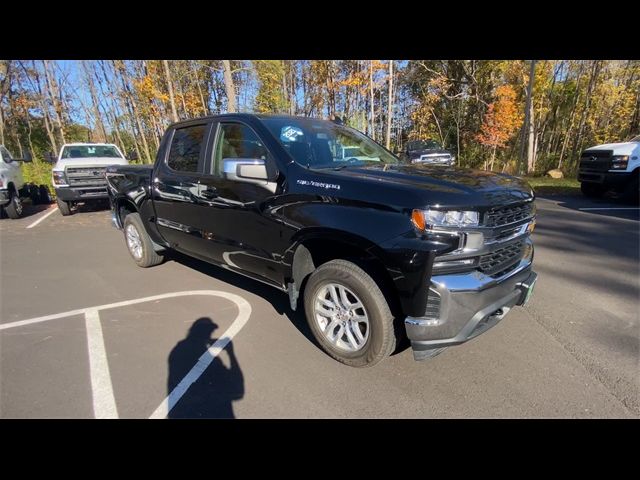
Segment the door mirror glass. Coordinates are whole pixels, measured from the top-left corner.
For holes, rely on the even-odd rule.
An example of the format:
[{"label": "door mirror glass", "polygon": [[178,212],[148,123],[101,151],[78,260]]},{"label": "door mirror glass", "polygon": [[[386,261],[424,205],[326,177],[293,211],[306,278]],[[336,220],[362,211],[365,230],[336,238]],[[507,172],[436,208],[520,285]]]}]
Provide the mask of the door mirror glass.
[{"label": "door mirror glass", "polygon": [[44,154],[44,158],[45,162],[50,163],[56,163],[57,161],[57,157],[51,152],[47,152]]},{"label": "door mirror glass", "polygon": [[127,154],[126,159],[130,161],[135,161],[139,158],[136,152],[135,151],[131,151]]}]

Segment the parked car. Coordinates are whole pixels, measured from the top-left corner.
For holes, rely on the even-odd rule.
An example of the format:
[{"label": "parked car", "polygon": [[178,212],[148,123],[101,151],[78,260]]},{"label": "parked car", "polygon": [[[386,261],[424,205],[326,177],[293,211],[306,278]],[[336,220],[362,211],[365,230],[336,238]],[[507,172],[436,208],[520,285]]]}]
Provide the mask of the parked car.
[{"label": "parked car", "polygon": [[426,140],[418,140],[408,142],[405,147],[400,153],[400,157],[412,164],[421,163],[435,165],[445,165],[450,166],[455,164],[455,156],[449,151],[443,148],[440,143],[432,139]]},{"label": "parked car", "polygon": [[16,219],[21,218],[24,212],[23,202],[28,199],[32,204],[47,203],[51,202],[50,196],[48,188],[44,185],[39,186],[32,183],[25,183],[23,179],[22,171],[20,167],[20,162],[32,162],[30,156],[24,159],[14,158],[8,150],[2,145],[0,145],[0,206],[9,218]]},{"label": "parked car", "polygon": [[107,166],[115,164],[120,165],[127,165],[128,161],[116,145],[99,143],[72,143],[63,145],[57,158],[54,157],[55,164],[52,170],[52,181],[56,194],[58,208],[63,216],[72,215],[75,204],[101,201],[106,201],[108,197],[104,174]]},{"label": "parked car", "polygon": [[604,144],[591,147],[583,151],[579,164],[578,179],[581,183],[581,189],[584,195],[591,197],[600,197],[609,190],[613,190],[628,197],[638,197],[640,190],[640,135],[631,138],[628,142]]},{"label": "parked car", "polygon": [[[114,225],[124,231],[125,244],[137,266],[148,267],[162,263],[163,254],[170,248],[260,281],[287,293],[293,310],[301,304],[316,340],[332,358],[355,367],[372,366],[393,352],[406,331],[416,360],[432,357],[448,346],[458,345],[481,334],[501,320],[511,308],[527,303],[537,278],[532,270],[533,246],[530,237],[535,221],[534,193],[525,181],[501,174],[403,164],[397,157],[357,130],[327,121],[289,116],[228,114],[180,122],[170,126],[163,137],[154,166],[108,166],[106,175]],[[358,147],[358,156],[344,159],[341,146]]]}]

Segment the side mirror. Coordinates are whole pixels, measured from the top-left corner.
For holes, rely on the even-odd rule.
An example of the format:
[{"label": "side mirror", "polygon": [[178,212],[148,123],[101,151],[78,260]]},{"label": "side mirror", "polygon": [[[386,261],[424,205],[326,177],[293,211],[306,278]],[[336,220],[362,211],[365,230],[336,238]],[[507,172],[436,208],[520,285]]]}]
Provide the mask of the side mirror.
[{"label": "side mirror", "polygon": [[127,154],[126,159],[130,161],[134,161],[138,160],[138,156],[136,152],[135,151],[131,151]]},{"label": "side mirror", "polygon": [[226,178],[240,182],[251,183],[264,184],[269,180],[267,171],[265,161],[261,159],[241,158],[235,158],[231,159],[227,158],[223,160],[223,168]]},{"label": "side mirror", "polygon": [[45,162],[50,163],[55,163],[57,162],[57,158],[54,154],[50,152],[46,152],[44,155],[44,158]]}]

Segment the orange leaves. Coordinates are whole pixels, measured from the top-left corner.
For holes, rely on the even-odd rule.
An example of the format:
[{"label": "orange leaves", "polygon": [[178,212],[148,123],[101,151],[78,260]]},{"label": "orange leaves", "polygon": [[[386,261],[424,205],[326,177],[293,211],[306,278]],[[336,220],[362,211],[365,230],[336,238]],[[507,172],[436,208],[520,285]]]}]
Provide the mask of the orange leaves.
[{"label": "orange leaves", "polygon": [[496,99],[493,103],[489,104],[483,119],[483,123],[480,130],[476,137],[481,144],[491,147],[503,147],[513,134],[520,126],[522,122],[522,118],[516,103],[516,93],[511,85],[502,85],[496,89]]}]

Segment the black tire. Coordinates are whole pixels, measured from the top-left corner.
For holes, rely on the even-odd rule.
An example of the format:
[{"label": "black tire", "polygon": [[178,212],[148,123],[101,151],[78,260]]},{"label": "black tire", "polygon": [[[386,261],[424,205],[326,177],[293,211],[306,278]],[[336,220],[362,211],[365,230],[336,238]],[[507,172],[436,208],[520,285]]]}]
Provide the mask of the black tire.
[{"label": "black tire", "polygon": [[68,216],[72,214],[71,206],[70,202],[66,202],[58,198],[56,199],[58,208],[63,216]]},{"label": "black tire", "polygon": [[9,203],[4,208],[9,218],[14,219],[20,219],[23,215],[23,206],[20,197],[15,191],[11,193],[11,198]]},{"label": "black tire", "polygon": [[[163,260],[163,256],[160,255],[154,250],[152,241],[148,235],[144,227],[141,219],[139,213],[130,213],[125,217],[124,224],[124,231],[125,241],[128,250],[131,256],[138,266],[145,268],[160,264]],[[140,255],[138,257],[134,252],[134,248],[128,238],[129,229],[134,229],[139,239],[142,250]]]},{"label": "black tire", "polygon": [[625,201],[630,202],[636,204],[636,205],[640,203],[640,173],[636,171],[633,178],[627,185],[622,192],[622,196]]},{"label": "black tire", "polygon": [[581,182],[581,190],[584,195],[588,197],[595,198],[599,198],[603,196],[606,192],[606,188],[601,185],[587,182]]},{"label": "black tire", "polygon": [[31,199],[32,205],[37,205],[41,203],[40,199],[40,195],[39,188],[35,185],[31,185],[27,188],[29,188],[29,195]]},{"label": "black tire", "polygon": [[[370,367],[380,362],[394,351],[396,344],[396,336],[394,332],[394,319],[384,295],[374,280],[363,270],[353,263],[345,260],[333,260],[318,267],[310,276],[304,289],[304,304],[306,317],[312,333],[317,341],[329,356],[342,363],[354,367]],[[344,286],[356,295],[363,305],[369,320],[369,332],[367,340],[360,350],[354,351],[348,351],[338,348],[327,339],[321,329],[314,313],[316,298],[321,289],[330,283],[334,283]]]},{"label": "black tire", "polygon": [[48,187],[45,185],[41,185],[38,187],[39,195],[39,200],[41,204],[51,204],[52,202],[51,196]]}]

